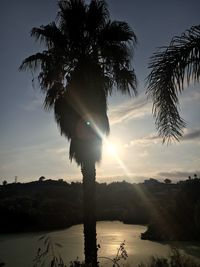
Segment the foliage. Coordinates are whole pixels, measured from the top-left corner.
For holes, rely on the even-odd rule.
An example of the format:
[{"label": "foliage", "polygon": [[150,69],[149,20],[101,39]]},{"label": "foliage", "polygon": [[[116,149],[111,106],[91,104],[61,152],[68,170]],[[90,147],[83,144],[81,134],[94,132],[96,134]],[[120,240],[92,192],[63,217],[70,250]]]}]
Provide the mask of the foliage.
[{"label": "foliage", "polygon": [[169,258],[159,257],[155,257],[154,255],[148,263],[142,263],[137,266],[139,267],[200,267],[200,263],[198,263],[191,257],[180,253],[180,251],[175,248],[174,247],[171,251]]},{"label": "foliage", "polygon": [[98,257],[98,259],[106,259],[112,262],[112,266],[115,267],[120,267],[120,261],[122,260],[126,260],[128,257],[127,250],[126,252],[125,245],[125,241],[123,241],[120,245],[118,249],[117,250],[116,256],[112,259],[108,257],[102,256],[103,257]]},{"label": "foliage", "polygon": [[81,166],[81,170],[83,177],[83,193],[84,233],[85,241],[84,245],[85,259],[87,263],[96,260],[96,229],[95,206],[95,185],[96,173],[95,164],[101,160],[102,144],[102,140],[109,132],[109,122],[107,114],[108,96],[116,88],[124,94],[136,93],[137,82],[134,70],[131,65],[132,52],[136,41],[136,37],[134,32],[126,22],[118,21],[112,21],[105,0],[91,0],[89,4],[82,0],[58,0],[59,10],[57,16],[57,20],[45,26],[36,27],[32,29],[31,34],[37,41],[43,43],[45,50],[30,56],[23,61],[20,67],[21,70],[29,69],[34,71],[39,70],[38,79],[41,91],[45,93],[44,108],[48,110],[53,109],[56,122],[60,130],[61,135],[63,135],[70,141],[69,156],[70,160],[75,160],[77,164]]},{"label": "foliage", "polygon": [[[36,257],[34,259],[34,263],[33,267],[46,267],[44,266],[53,267],[66,267],[66,266],[58,250],[58,248],[62,247],[62,245],[54,242],[53,241],[50,236],[43,236],[39,238],[40,246],[37,251]],[[98,260],[105,259],[111,261],[113,267],[120,267],[120,261],[122,260],[126,260],[128,256],[127,252],[125,248],[125,242],[126,241],[122,242],[117,250],[116,256],[113,259],[108,257],[98,257]],[[91,267],[91,265],[85,264],[85,263],[78,260],[78,258],[75,260],[70,262],[70,263],[69,267]],[[100,245],[98,245],[98,249],[100,249]]]},{"label": "foliage", "polygon": [[147,92],[149,96],[153,99],[153,113],[156,119],[156,124],[159,135],[163,138],[163,142],[173,139],[179,140],[183,133],[183,129],[186,125],[184,121],[180,116],[178,108],[179,103],[178,94],[182,92],[186,84],[189,85],[190,82],[199,82],[200,76],[200,25],[192,27],[181,35],[172,39],[169,46],[160,48],[160,50],[153,55],[150,62],[149,67],[151,71],[147,78],[148,87]]},{"label": "foliage", "polygon": [[5,179],[2,183],[4,186],[7,185],[7,181]]},{"label": "foliage", "polygon": [[166,184],[171,184],[172,183],[171,179],[166,178],[164,181]]},{"label": "foliage", "polygon": [[136,41],[136,37],[134,32],[126,22],[118,21],[112,21],[105,0],[91,0],[89,4],[82,0],[59,0],[58,3],[59,10],[57,16],[57,20],[45,26],[43,25],[38,28],[32,28],[31,35],[38,41],[44,44],[45,50],[30,56],[23,61],[20,67],[21,70],[28,70],[38,71],[38,80],[41,91],[45,93],[44,108],[48,110],[53,109],[56,122],[60,130],[61,135],[63,135],[70,141],[69,154],[70,160],[75,160],[77,164],[81,166],[81,170],[83,177],[83,192],[84,234],[85,240],[84,245],[85,259],[86,263],[96,261],[96,229],[95,206],[95,185],[96,173],[95,164],[101,160],[102,144],[102,140],[109,132],[109,122],[107,114],[108,96],[116,88],[124,94],[136,93],[137,82],[134,70],[131,65],[132,52]]},{"label": "foliage", "polygon": [[[170,184],[160,183],[150,180],[140,184],[132,184],[125,182],[114,182],[110,184],[102,183],[96,183],[97,220],[120,220],[126,223],[139,224],[149,224],[147,233],[141,236],[146,239],[163,240],[200,240],[200,178],[192,178],[175,184],[171,183]],[[15,183],[0,187],[0,215],[1,213],[0,228],[1,232],[12,232],[29,231],[48,230],[65,228],[75,224],[83,223],[83,214],[82,207],[83,203],[82,190],[82,183],[67,183],[63,181],[47,180],[41,182],[37,181],[25,184]]]},{"label": "foliage", "polygon": [[[66,266],[58,250],[62,246],[56,243],[48,236],[42,236],[38,241],[43,242],[37,252],[37,254],[34,260],[34,267],[40,267],[44,266],[51,267],[66,267]],[[140,263],[137,267],[200,267],[200,263],[199,263],[194,259],[190,256],[181,253],[176,247],[172,248],[168,257],[158,257],[154,256],[145,263]],[[113,267],[117,267],[124,266],[121,260],[125,260],[129,257],[125,248],[125,241],[120,244],[120,245],[114,258],[110,258],[105,256],[102,257],[98,257],[98,260],[105,259],[111,262]],[[90,266],[82,262],[77,259],[70,262],[69,267],[88,267]],[[101,264],[99,261],[99,267]]]},{"label": "foliage", "polygon": [[[40,246],[37,251],[36,255],[34,259],[34,263],[33,267],[68,267],[66,266],[73,267],[92,267],[87,265],[83,262],[79,261],[78,258],[75,260],[70,262],[69,266],[65,264],[58,250],[61,246],[60,244],[56,243],[48,236],[43,236],[39,238]],[[137,267],[200,267],[200,263],[198,262],[190,256],[188,256],[182,253],[176,248],[172,248],[169,257],[164,257],[152,256],[152,258],[145,262],[141,262]],[[126,260],[128,256],[125,247],[125,242],[122,242],[119,247],[116,255],[113,259],[106,257],[99,257],[99,259],[102,258],[106,259],[112,262],[112,267],[120,267],[125,265],[120,262],[121,258],[122,259]],[[5,266],[5,263],[0,263],[0,266]]]},{"label": "foliage", "polygon": [[[5,187],[1,186],[0,203],[0,213],[1,215],[0,228],[2,232],[23,231],[48,230],[62,228],[83,222],[83,215],[82,208],[83,202],[82,183],[67,183],[63,181],[47,180],[41,182],[37,181],[23,184],[18,183],[9,184]],[[103,184],[96,183],[96,214],[98,220],[120,220],[128,223],[143,224],[148,223],[150,211],[146,202],[139,193],[143,189],[148,195],[148,201],[155,201],[154,198],[158,201],[162,201],[159,196],[159,192],[164,195],[169,194],[168,189],[173,197],[173,190],[169,190],[178,186],[172,184],[169,189],[163,184],[149,185],[143,184],[139,185],[122,182],[115,182],[110,184],[102,183]]]},{"label": "foliage", "polygon": [[[200,214],[200,210],[199,206],[200,200],[200,178],[194,178],[179,182],[179,189],[176,194],[172,199],[169,192],[168,200],[167,198],[165,202],[160,203],[160,205],[156,207],[156,211],[152,217],[151,221],[146,232],[142,234],[142,239],[159,240],[163,241],[170,240],[180,240],[184,241],[195,240],[200,240],[200,226],[199,222]],[[171,186],[169,183],[167,186]]]},{"label": "foliage", "polygon": [[109,133],[109,124],[107,114],[107,98],[116,88],[124,94],[129,94],[136,93],[137,80],[134,71],[131,65],[132,52],[136,43],[136,37],[134,32],[126,22],[118,21],[111,21],[109,11],[106,2],[102,0],[92,0],[88,5],[82,0],[70,0],[62,1],[58,1],[59,10],[56,21],[44,26],[36,27],[32,29],[31,34],[36,40],[44,44],[46,49],[25,59],[20,66],[20,70],[24,70],[29,69],[34,71],[39,70],[38,78],[39,84],[42,91],[45,95],[44,108],[48,110],[53,108],[56,121],[60,129],[61,134],[68,138],[70,142],[70,149],[69,151],[70,159],[74,159],[80,165],[86,160],[97,162],[101,157],[101,150],[102,136]]},{"label": "foliage", "polygon": [[43,241],[43,242],[42,246],[38,248],[36,256],[33,261],[34,261],[34,263],[33,267],[45,266],[54,267],[66,267],[66,265],[64,263],[62,258],[55,247],[61,247],[61,245],[57,243],[53,243],[51,237],[49,236],[43,236],[39,238],[39,241]]},{"label": "foliage", "polygon": [[79,183],[72,183],[71,185],[65,182],[47,180],[42,182],[38,181],[25,184],[15,183],[0,188],[1,192],[0,197],[0,205],[1,221],[0,219],[1,232],[9,232],[32,231],[57,229],[67,227],[82,222],[82,185]]},{"label": "foliage", "polygon": [[41,182],[43,182],[46,178],[43,176],[41,176],[38,180]]}]

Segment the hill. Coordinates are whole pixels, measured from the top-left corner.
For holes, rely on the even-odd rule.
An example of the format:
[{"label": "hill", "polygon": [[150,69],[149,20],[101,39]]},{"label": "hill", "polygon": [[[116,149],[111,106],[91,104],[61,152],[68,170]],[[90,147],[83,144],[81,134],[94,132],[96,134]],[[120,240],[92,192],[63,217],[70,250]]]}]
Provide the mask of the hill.
[{"label": "hill", "polygon": [[[132,184],[125,182],[114,182],[110,184],[102,183],[96,183],[96,189],[97,202],[96,206],[97,220],[119,220],[126,223],[137,224],[149,224],[148,229],[146,233],[142,234],[142,239],[163,240],[200,240],[200,179],[196,178],[173,184],[169,180],[162,183],[154,179],[147,180],[143,183],[137,184]],[[65,228],[83,222],[82,205],[82,183],[68,183],[62,180],[41,180],[28,183],[21,183],[5,184],[0,187],[0,212],[1,216],[0,225],[0,233],[36,231]]]}]

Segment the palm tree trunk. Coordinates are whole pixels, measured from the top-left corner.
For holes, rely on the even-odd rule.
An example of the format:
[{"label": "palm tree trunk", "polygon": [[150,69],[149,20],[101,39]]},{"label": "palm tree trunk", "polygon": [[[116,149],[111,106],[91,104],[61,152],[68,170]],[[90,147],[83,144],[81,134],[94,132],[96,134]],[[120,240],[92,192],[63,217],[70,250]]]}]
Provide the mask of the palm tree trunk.
[{"label": "palm tree trunk", "polygon": [[87,161],[82,164],[81,172],[82,170],[83,180],[83,197],[84,219],[84,244],[85,262],[86,264],[90,264],[93,266],[97,266],[97,251],[96,230],[96,200],[95,187],[96,189],[95,180],[96,176],[95,163],[91,161]]}]

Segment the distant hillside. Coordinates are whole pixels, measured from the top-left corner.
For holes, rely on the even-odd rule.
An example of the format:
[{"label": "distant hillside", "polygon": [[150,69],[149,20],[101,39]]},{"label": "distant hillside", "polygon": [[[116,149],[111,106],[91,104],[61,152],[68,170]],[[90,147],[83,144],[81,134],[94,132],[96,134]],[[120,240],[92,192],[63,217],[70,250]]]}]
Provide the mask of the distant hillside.
[{"label": "distant hillside", "polygon": [[[57,181],[40,179],[40,181],[25,183],[21,183],[5,184],[0,187],[0,212],[1,216],[0,225],[0,233],[14,232],[48,230],[68,227],[75,224],[82,223],[83,219],[82,208],[82,183],[68,183],[61,180]],[[140,184],[132,184],[125,182],[115,182],[110,184],[102,183],[97,183],[97,220],[120,220],[126,223],[139,224],[149,224],[149,230],[141,237],[152,239],[161,239],[155,229],[160,228],[162,221],[158,219],[166,216],[165,211],[170,214],[171,210],[177,214],[181,213],[177,198],[182,200],[186,204],[182,205],[188,209],[183,213],[191,217],[191,213],[195,211],[196,220],[198,220],[199,212],[198,214],[199,196],[193,200],[183,193],[183,188],[187,188],[195,183],[195,188],[200,194],[200,189],[199,185],[200,179],[196,178],[189,182],[183,182],[176,184],[172,184],[170,180],[161,183],[154,179],[150,179]],[[191,204],[193,208],[189,210]],[[192,193],[194,189],[192,186]],[[165,237],[167,240],[167,233]]]},{"label": "distant hillside", "polygon": [[185,181],[178,184],[178,190],[175,196],[171,196],[170,191],[166,200],[161,202],[151,219],[150,223],[146,232],[141,235],[142,239],[147,239],[159,241],[173,240],[182,241],[200,241],[200,179],[196,177],[193,179],[189,179]]}]

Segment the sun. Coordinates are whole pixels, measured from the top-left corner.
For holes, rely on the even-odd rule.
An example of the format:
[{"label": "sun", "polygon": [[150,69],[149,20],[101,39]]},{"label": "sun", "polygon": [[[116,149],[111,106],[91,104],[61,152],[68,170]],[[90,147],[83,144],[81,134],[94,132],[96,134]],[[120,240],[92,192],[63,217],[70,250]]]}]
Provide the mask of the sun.
[{"label": "sun", "polygon": [[116,157],[119,156],[120,152],[120,145],[116,142],[111,142],[107,140],[104,143],[104,153],[108,156]]},{"label": "sun", "polygon": [[116,155],[117,153],[117,146],[115,144],[109,143],[106,145],[106,152],[112,155]]}]

